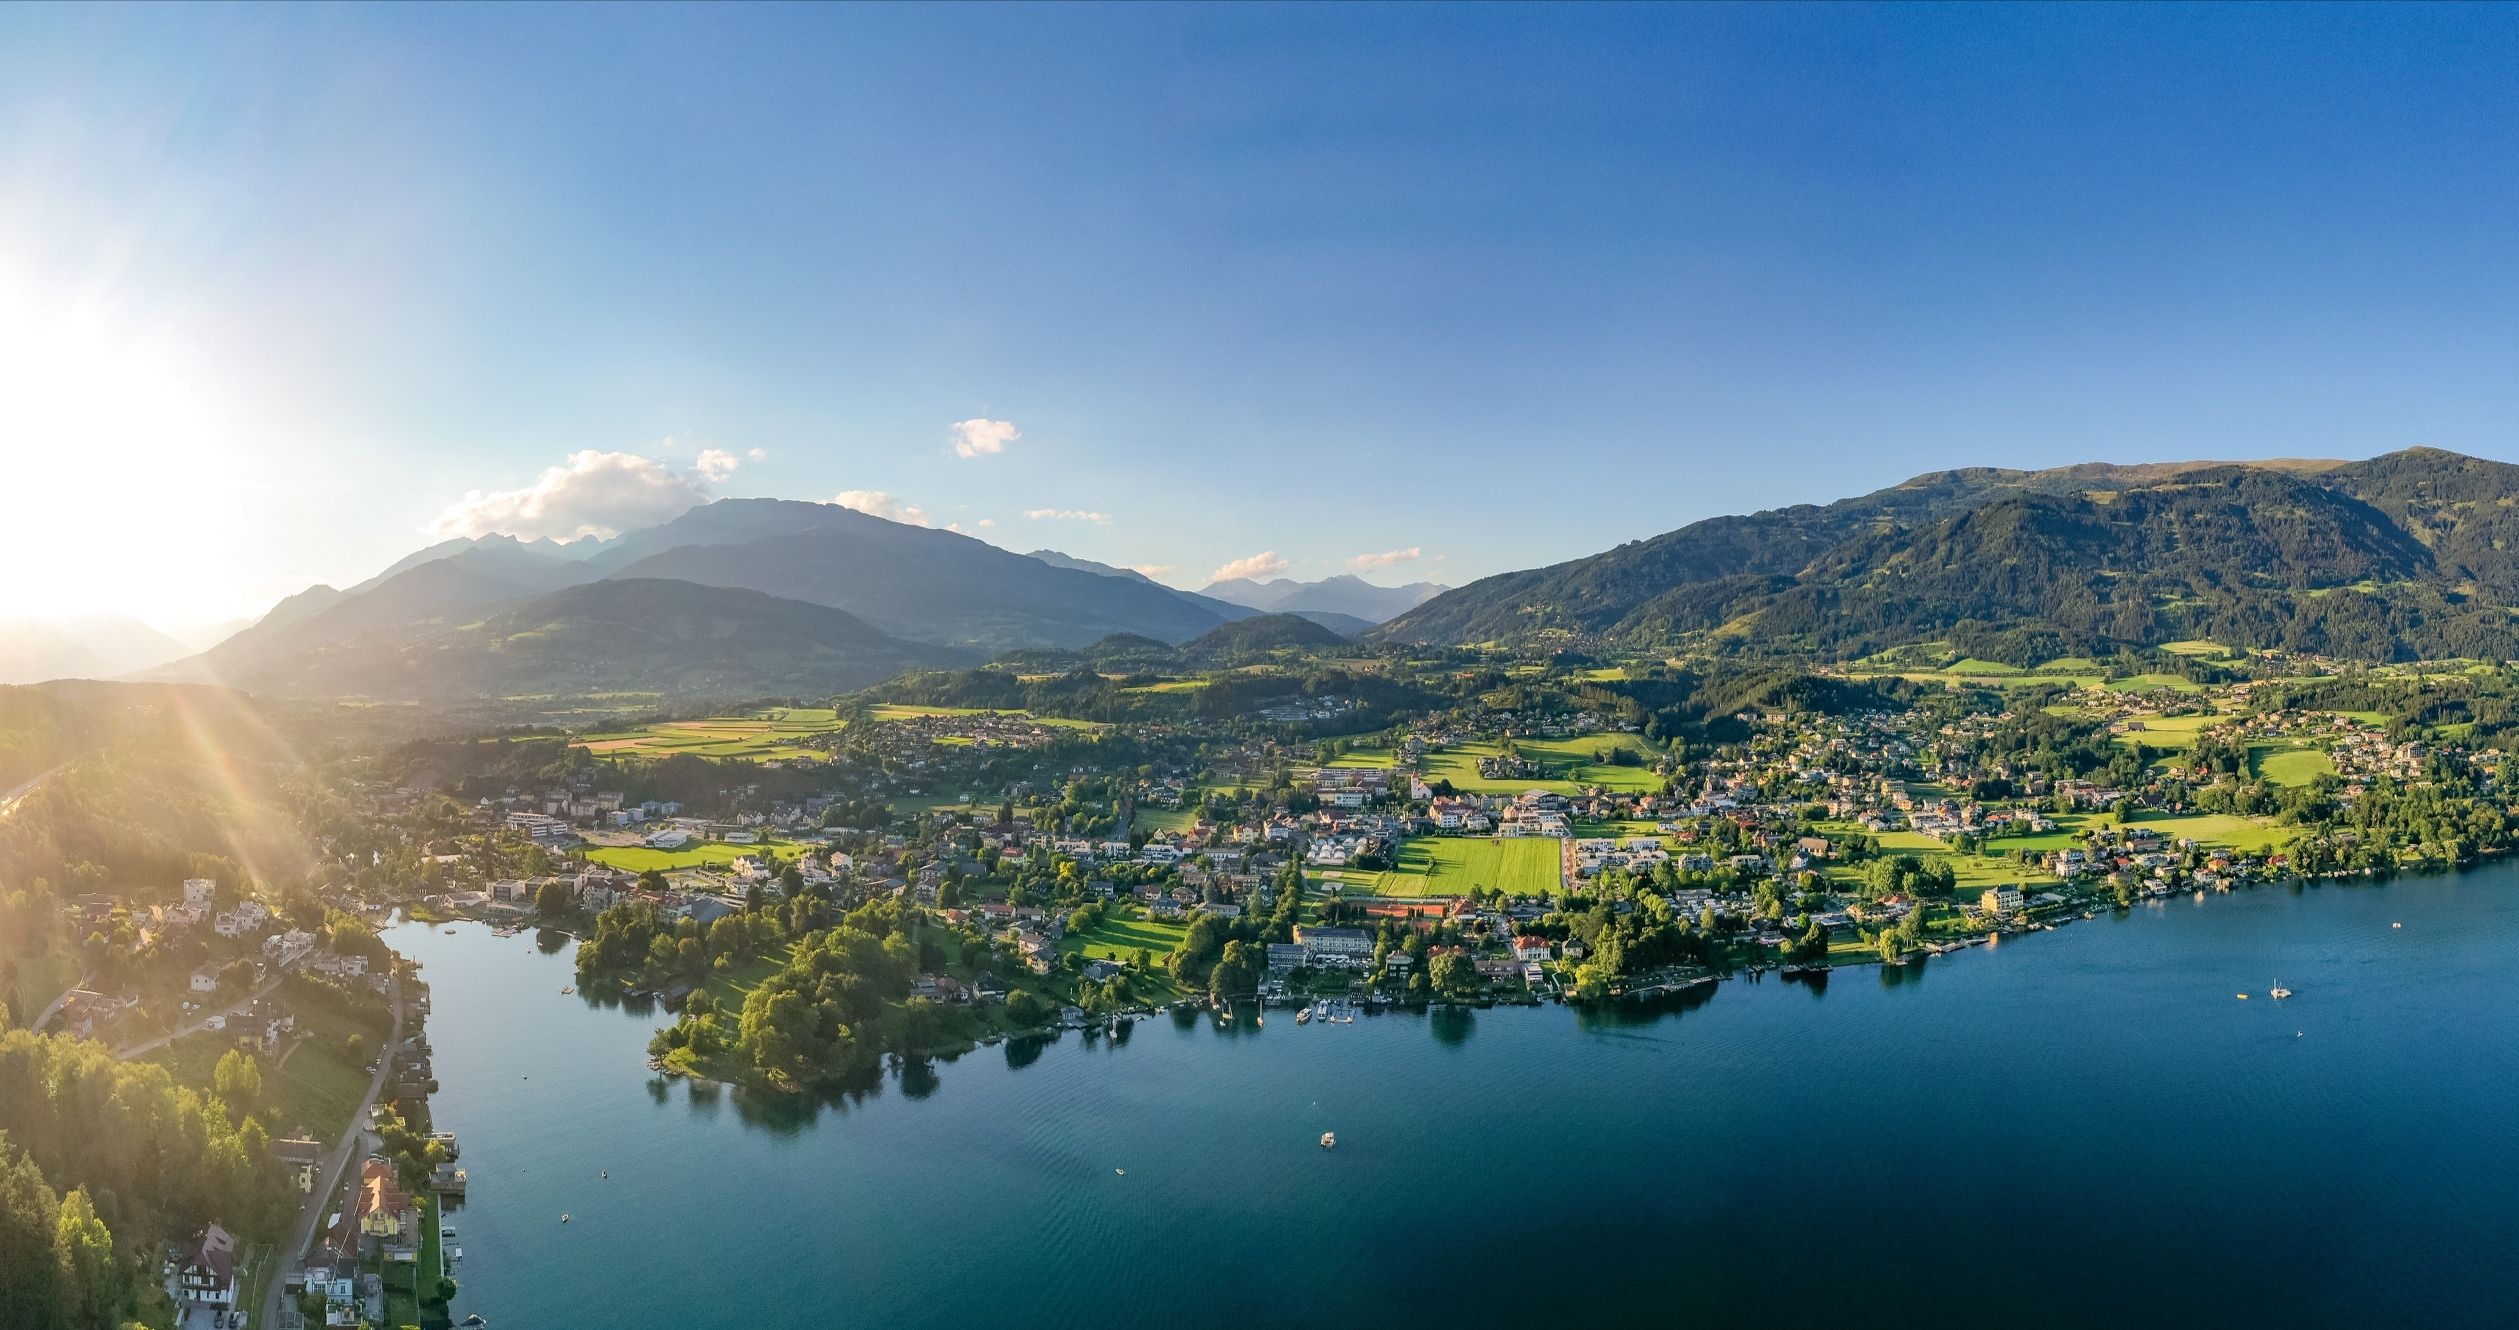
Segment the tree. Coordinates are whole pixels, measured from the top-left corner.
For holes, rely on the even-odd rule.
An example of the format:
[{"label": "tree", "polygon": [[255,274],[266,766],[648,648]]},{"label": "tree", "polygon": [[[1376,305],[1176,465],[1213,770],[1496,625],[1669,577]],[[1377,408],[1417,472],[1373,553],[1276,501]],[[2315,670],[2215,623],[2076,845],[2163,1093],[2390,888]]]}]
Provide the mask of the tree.
[{"label": "tree", "polygon": [[84,1188],[74,1188],[62,1198],[56,1232],[70,1323],[82,1330],[112,1330],[129,1296],[122,1270],[116,1259],[111,1231],[98,1216]]},{"label": "tree", "polygon": [[1430,966],[1430,979],[1436,991],[1449,998],[1462,998],[1474,994],[1478,988],[1479,978],[1475,966],[1463,952],[1448,951],[1435,957]]},{"label": "tree", "polygon": [[1046,1005],[1035,995],[1027,990],[1017,990],[1009,994],[1006,1000],[1006,1011],[1009,1022],[1019,1028],[1030,1028],[1046,1023],[1049,1015]]},{"label": "tree", "polygon": [[15,1330],[50,1330],[64,1325],[64,1275],[57,1246],[59,1202],[30,1158],[0,1154],[0,1273],[0,1324]]},{"label": "tree", "polygon": [[260,1101],[262,1086],[257,1059],[239,1050],[232,1049],[220,1058],[214,1070],[214,1087],[217,1093],[240,1117],[253,1109]]},{"label": "tree", "polygon": [[576,904],[574,894],[566,882],[556,879],[546,882],[538,889],[535,899],[535,911],[544,918],[556,918],[567,915],[574,909]]}]

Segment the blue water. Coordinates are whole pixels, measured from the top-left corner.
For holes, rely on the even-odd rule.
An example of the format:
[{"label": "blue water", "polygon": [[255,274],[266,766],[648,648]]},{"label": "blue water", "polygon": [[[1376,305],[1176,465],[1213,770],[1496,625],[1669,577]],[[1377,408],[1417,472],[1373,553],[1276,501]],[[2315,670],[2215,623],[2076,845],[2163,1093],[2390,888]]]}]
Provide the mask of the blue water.
[{"label": "blue water", "polygon": [[570,957],[475,926],[390,932],[433,983],[439,1125],[460,1133],[472,1181],[457,1307],[503,1326],[880,1326],[1523,1325],[1562,1317],[1780,1323],[2329,1324],[2496,1319],[2509,1287],[2519,1119],[2519,864],[2457,876],[2279,889],[2159,905],[1900,969],[1839,972],[1824,985],[1732,982],[1657,1011],[1494,1010],[1223,1031],[1190,1017],[1139,1021],[1127,1039],[981,1051],[891,1078],[861,1099],[810,1108],[652,1080],[643,1047],[658,1019],[569,998]]}]

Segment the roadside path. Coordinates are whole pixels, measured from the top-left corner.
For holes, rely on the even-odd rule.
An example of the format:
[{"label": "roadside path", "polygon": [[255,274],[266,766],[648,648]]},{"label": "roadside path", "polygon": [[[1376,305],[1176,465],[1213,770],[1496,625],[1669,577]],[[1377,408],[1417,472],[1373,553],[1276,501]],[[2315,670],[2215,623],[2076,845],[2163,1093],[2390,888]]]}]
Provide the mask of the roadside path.
[{"label": "roadside path", "polygon": [[368,1134],[363,1124],[392,1072],[395,1053],[400,1047],[405,1020],[399,976],[392,981],[389,997],[393,1012],[392,1032],[380,1053],[377,1067],[366,1094],[327,1163],[321,1182],[303,1201],[290,1244],[282,1247],[278,1258],[283,1264],[268,1283],[263,1304],[250,1323],[262,1330],[277,1330],[284,1299],[283,1280],[290,1261],[302,1261],[314,1238],[315,1228],[327,1213],[355,1150],[364,1142]]},{"label": "roadside path", "polygon": [[205,1029],[210,1021],[217,1018],[235,1014],[275,991],[282,981],[276,976],[255,991],[221,1011],[204,1014],[193,1023],[170,1033],[114,1050],[114,1057],[119,1060],[127,1060],[144,1055],[177,1040]]}]

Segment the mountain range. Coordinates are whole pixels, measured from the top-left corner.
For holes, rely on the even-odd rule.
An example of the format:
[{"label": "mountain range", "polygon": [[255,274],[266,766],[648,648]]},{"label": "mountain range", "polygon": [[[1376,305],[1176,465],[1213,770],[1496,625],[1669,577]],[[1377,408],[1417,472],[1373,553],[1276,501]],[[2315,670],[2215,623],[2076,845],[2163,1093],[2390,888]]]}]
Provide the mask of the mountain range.
[{"label": "mountain range", "polygon": [[[888,520],[835,505],[770,499],[726,499],[606,541],[522,541],[498,535],[437,542],[348,588],[310,587],[205,652],[156,671],[160,677],[209,679],[285,696],[397,699],[616,691],[714,695],[830,692],[874,682],[904,668],[970,665],[1008,648],[1077,649],[1119,634],[1179,645],[1262,611],[1165,586],[1141,574],[1048,551],[1019,555],[963,535]],[[1334,639],[1371,627],[1364,619],[1322,611],[1307,614]],[[123,667],[141,670],[181,649]]]},{"label": "mountain range", "polygon": [[1854,499],[1709,519],[1567,563],[1486,578],[1438,596],[1372,631],[1371,638],[1402,643],[1587,642],[1844,658],[1918,640],[1948,640],[1983,654],[2066,654],[2208,637],[2232,646],[2308,651],[2371,659],[2518,655],[2519,467],[2420,447],[2357,462],[2293,460],[2241,463],[2091,464],[2035,471],[1986,468],[1936,472]]},{"label": "mountain range", "polygon": [[[1839,660],[1921,640],[2023,661],[2196,638],[2365,659],[2519,656],[2519,467],[2423,448],[2362,461],[2197,462],[1941,471],[1838,502],[1707,519],[1586,557],[1446,589],[1427,583],[1388,589],[1354,578],[1219,582],[1195,593],[1053,550],[1014,553],[956,533],[897,523],[827,503],[725,499],[607,541],[558,544],[494,536],[434,544],[350,588],[310,587],[208,651],[155,672],[305,697],[418,698],[624,691],[720,695],[838,692],[904,669],[961,666],[1006,653],[1079,651],[1115,638],[1183,648],[1187,660],[1339,641],[1667,650]],[[14,633],[0,665],[22,677],[145,669],[169,644],[130,641],[127,656],[64,656],[32,632]]]},{"label": "mountain range", "polygon": [[108,678],[151,668],[190,654],[187,647],[172,637],[136,619],[119,616],[78,616],[59,618],[20,617],[0,620],[0,685],[32,683],[65,678]]},{"label": "mountain range", "polygon": [[[1264,613],[1295,614],[1321,621],[1317,616],[1327,615],[1369,626],[1390,620],[1450,589],[1439,584],[1424,581],[1397,587],[1383,587],[1346,573],[1309,583],[1281,577],[1264,583],[1245,578],[1221,580],[1204,588],[1200,595]],[[1324,623],[1336,631],[1351,632],[1335,623]]]}]

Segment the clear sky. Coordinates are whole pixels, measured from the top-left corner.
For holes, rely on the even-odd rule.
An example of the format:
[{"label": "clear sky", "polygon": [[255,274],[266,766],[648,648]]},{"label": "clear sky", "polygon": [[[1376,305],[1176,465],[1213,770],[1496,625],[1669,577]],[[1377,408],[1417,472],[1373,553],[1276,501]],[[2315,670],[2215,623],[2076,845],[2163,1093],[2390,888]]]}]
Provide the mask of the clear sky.
[{"label": "clear sky", "polygon": [[1202,583],[1222,565],[1449,581],[1581,555],[1717,513],[1838,497],[1948,465],[2373,453],[2416,443],[2519,457],[2519,7],[1540,7],[11,7],[0,8],[0,485],[0,609],[125,609],[167,624],[250,614],[312,581],[352,582],[443,531],[561,532],[643,521],[710,493],[834,498]]}]

